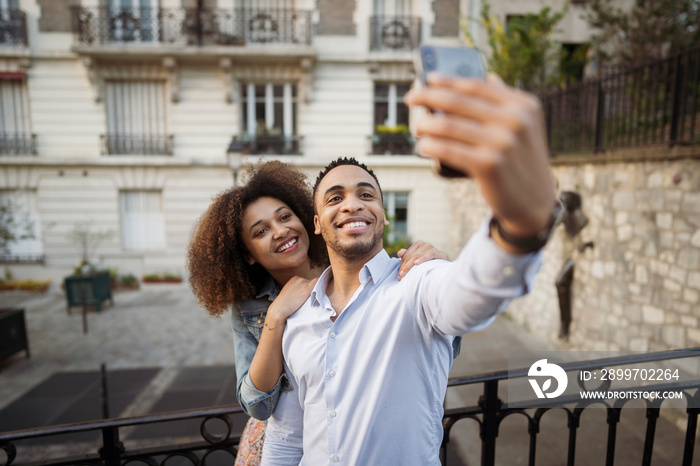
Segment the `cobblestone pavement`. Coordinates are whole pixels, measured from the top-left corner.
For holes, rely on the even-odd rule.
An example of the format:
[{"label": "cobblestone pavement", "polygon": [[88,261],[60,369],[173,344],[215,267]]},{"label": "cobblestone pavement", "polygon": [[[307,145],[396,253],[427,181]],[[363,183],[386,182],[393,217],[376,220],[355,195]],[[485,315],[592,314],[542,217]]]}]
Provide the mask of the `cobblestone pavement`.
[{"label": "cobblestone pavement", "polygon": [[[162,368],[122,415],[133,416],[147,413],[183,367],[231,365],[233,361],[233,349],[228,315],[218,319],[212,318],[200,308],[186,285],[152,285],[138,291],[120,291],[115,294],[113,306],[106,306],[101,313],[89,312],[87,316],[88,333],[84,335],[81,310],[75,307],[70,315],[66,311],[63,293],[34,294],[26,292],[4,292],[0,294],[0,307],[24,307],[32,358],[26,359],[23,351],[0,362],[0,410],[8,405],[56,372],[89,370],[97,371],[103,362],[108,369],[137,368]],[[461,354],[455,361],[451,373],[453,377],[477,374],[507,369],[508,353],[515,351],[537,351],[552,350],[505,317],[500,317],[486,330],[465,336]],[[592,430],[580,429],[576,464],[602,464],[607,429],[605,411],[601,409],[590,415],[601,417]],[[617,453],[616,465],[638,464],[644,437],[644,410],[638,409],[618,428],[618,443],[623,451],[635,452],[628,457]],[[498,464],[527,464],[527,424],[522,423],[503,427],[498,439]],[[452,434],[454,456],[448,464],[478,464],[480,446],[477,426],[459,422]],[[660,419],[654,453],[660,464],[681,464],[675,461],[683,447],[683,435],[669,423]],[[538,464],[562,464],[566,454],[566,424],[564,418],[559,428],[550,431],[551,435],[538,435]],[[447,407],[476,405],[482,386],[466,389],[450,389],[446,402]],[[468,461],[463,458],[478,458]]]}]

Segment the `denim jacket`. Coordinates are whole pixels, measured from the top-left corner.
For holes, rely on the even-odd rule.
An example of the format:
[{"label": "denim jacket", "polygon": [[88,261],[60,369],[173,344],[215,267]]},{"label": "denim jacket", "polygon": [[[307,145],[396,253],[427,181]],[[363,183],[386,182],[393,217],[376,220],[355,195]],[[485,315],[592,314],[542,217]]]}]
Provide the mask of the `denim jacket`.
[{"label": "denim jacket", "polygon": [[250,378],[249,371],[250,365],[255,354],[262,331],[266,314],[271,302],[278,296],[278,291],[271,277],[255,298],[234,304],[232,311],[232,325],[235,356],[235,365],[237,381],[236,393],[239,404],[248,415],[259,420],[264,420],[268,419],[276,407],[280,391],[292,390],[287,377],[283,372],[275,386],[267,393],[256,389]]},{"label": "denim jacket", "polygon": [[[268,392],[262,392],[255,387],[249,375],[249,368],[256,351],[263,327],[267,310],[278,294],[274,280],[270,278],[255,298],[234,304],[232,311],[232,325],[235,356],[235,365],[237,381],[237,387],[236,391],[237,399],[242,408],[249,416],[261,420],[267,420],[275,409],[281,391],[288,391],[292,389],[286,374],[283,372],[275,386]],[[462,337],[456,337],[453,341],[453,359],[460,355]]]}]

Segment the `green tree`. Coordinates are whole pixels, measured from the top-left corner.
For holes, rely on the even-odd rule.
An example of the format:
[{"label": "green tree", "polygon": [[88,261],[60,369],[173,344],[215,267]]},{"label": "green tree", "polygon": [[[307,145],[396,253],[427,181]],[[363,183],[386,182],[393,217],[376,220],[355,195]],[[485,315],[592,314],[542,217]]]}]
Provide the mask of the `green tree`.
[{"label": "green tree", "polygon": [[627,66],[663,58],[669,54],[700,43],[700,0],[635,0],[631,8],[626,10],[616,7],[608,0],[592,0],[588,2],[589,12],[586,18],[589,25],[598,32],[590,39],[593,49],[598,59],[604,63]]},{"label": "green tree", "polygon": [[[561,44],[551,39],[556,26],[566,13],[568,4],[559,12],[553,12],[550,7],[545,7],[535,14],[528,14],[511,18],[505,27],[497,16],[491,14],[489,3],[484,1],[480,15],[480,21],[486,32],[491,54],[487,56],[490,70],[496,73],[508,84],[530,90],[554,83],[560,84],[562,80],[559,64],[561,53]],[[468,30],[465,29],[468,43],[473,46],[474,42]]]}]

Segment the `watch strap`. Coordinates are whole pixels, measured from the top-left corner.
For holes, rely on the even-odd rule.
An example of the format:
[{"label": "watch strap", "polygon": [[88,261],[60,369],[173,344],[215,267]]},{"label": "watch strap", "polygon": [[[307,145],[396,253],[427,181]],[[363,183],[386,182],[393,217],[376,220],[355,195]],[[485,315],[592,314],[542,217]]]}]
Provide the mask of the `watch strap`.
[{"label": "watch strap", "polygon": [[563,206],[558,199],[546,227],[535,235],[523,237],[513,235],[504,230],[496,218],[492,216],[489,226],[489,232],[495,227],[501,239],[524,253],[532,253],[541,250],[547,243],[555,226],[561,221],[563,214]]}]

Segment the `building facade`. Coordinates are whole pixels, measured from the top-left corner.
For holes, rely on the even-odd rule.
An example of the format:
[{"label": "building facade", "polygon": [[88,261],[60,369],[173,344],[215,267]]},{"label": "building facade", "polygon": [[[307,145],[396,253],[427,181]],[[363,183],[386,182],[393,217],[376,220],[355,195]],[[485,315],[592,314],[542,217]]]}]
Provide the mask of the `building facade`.
[{"label": "building facade", "polygon": [[[1,258],[15,277],[61,280],[87,255],[91,262],[118,269],[120,274],[185,273],[185,250],[193,225],[215,194],[231,186],[238,172],[227,153],[230,148],[246,153],[245,164],[268,158],[293,162],[313,180],[320,169],[337,156],[354,156],[374,168],[383,186],[388,214],[394,225],[389,239],[424,239],[454,255],[465,239],[451,234],[453,205],[450,193],[454,185],[433,175],[429,162],[414,156],[414,142],[407,130],[412,116],[401,99],[414,80],[410,50],[420,43],[461,44],[468,17],[479,13],[480,1],[451,0],[0,0],[0,200],[16,212],[14,228],[24,230]],[[532,11],[540,10],[542,1],[523,2],[493,1],[492,11],[506,20],[509,14],[520,14],[526,2]],[[578,26],[567,29],[573,43],[587,39]],[[583,7],[575,1],[567,15],[575,22]],[[95,240],[78,242],[76,232]],[[476,31],[477,43],[486,42]]]}]

